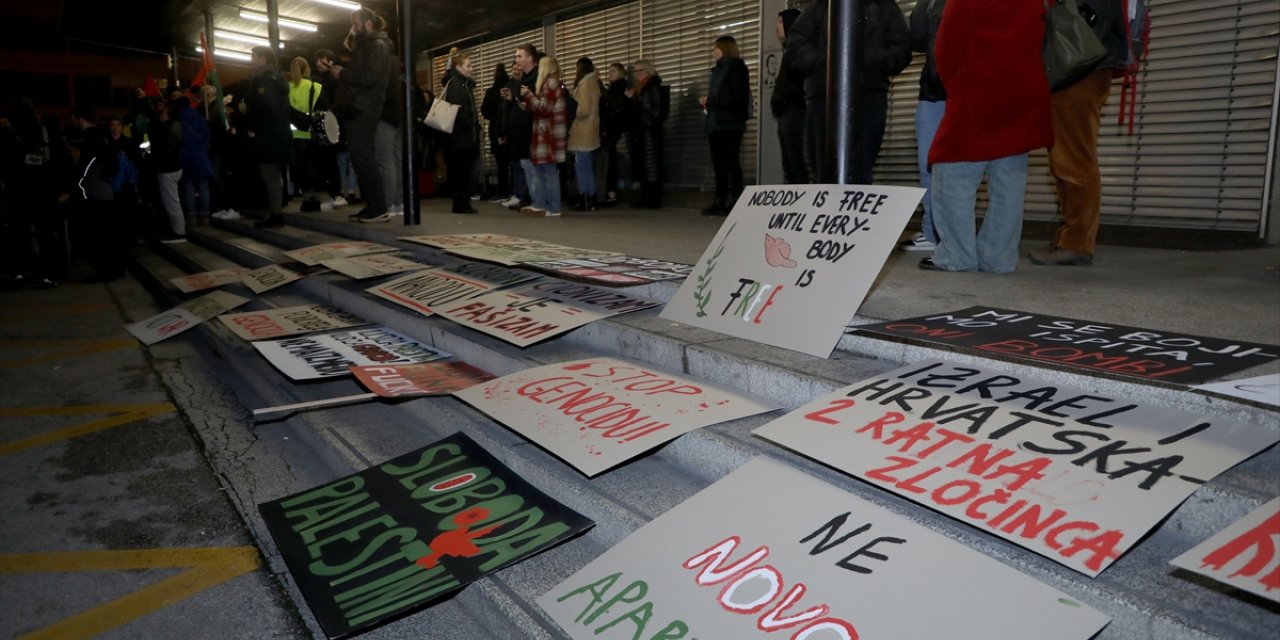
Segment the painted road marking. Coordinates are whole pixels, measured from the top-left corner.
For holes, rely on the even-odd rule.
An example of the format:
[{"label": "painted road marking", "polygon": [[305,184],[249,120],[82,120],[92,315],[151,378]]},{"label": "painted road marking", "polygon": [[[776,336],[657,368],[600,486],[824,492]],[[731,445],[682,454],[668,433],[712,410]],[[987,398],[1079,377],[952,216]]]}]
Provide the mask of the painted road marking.
[{"label": "painted road marking", "polygon": [[34,364],[74,357],[99,353],[133,346],[137,343],[131,339],[86,340],[66,339],[13,339],[0,341],[0,349],[37,348],[47,351],[51,349],[55,351],[46,355],[0,362],[0,370],[14,369]]},{"label": "painted road marking", "polygon": [[68,407],[0,407],[0,418],[96,414],[108,413],[114,415],[98,420],[73,426],[7,443],[0,443],[0,456],[8,455],[30,448],[90,433],[139,420],[175,411],[175,407],[169,403],[150,404],[98,405],[91,405]]}]

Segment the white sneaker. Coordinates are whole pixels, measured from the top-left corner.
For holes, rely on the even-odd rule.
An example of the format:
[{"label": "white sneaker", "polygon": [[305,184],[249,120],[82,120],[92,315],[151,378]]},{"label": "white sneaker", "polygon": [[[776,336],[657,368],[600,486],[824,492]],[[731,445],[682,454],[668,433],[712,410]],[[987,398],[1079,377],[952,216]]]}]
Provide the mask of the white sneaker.
[{"label": "white sneaker", "polygon": [[932,251],[936,249],[936,244],[927,240],[922,232],[918,232],[910,238],[899,243],[898,247],[905,251]]},{"label": "white sneaker", "polygon": [[511,209],[518,209],[520,206],[520,198],[514,195],[505,200],[499,203],[503,207]]},{"label": "white sneaker", "polygon": [[389,208],[388,213],[393,216],[404,216],[404,207],[401,203],[400,205],[394,205]]},{"label": "white sneaker", "polygon": [[545,217],[557,217],[562,216],[560,212],[547,211],[546,213],[545,211]]},{"label": "white sneaker", "polygon": [[478,201],[481,199],[481,195],[476,194],[472,196],[471,195],[470,200],[474,201]]},{"label": "white sneaker", "polygon": [[335,202],[321,202],[320,209],[321,211],[326,212],[331,211],[335,209]]},{"label": "white sneaker", "polygon": [[489,203],[500,204],[506,202],[508,197],[499,197],[493,198],[488,200]]},{"label": "white sneaker", "polygon": [[333,198],[331,208],[345,207],[349,204],[347,200],[342,196],[337,196]]},{"label": "white sneaker", "polygon": [[210,217],[214,219],[225,220],[229,221],[234,220],[238,220],[243,216],[233,209],[226,209],[221,211],[213,213]]}]

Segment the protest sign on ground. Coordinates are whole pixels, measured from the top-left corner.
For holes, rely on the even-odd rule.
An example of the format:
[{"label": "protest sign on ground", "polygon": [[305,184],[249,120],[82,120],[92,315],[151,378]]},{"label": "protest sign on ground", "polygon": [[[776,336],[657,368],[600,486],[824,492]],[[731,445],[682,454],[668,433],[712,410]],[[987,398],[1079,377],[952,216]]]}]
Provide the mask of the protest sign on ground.
[{"label": "protest sign on ground", "polygon": [[346,312],[339,308],[326,305],[302,305],[298,306],[222,315],[218,319],[225,324],[238,336],[245,340],[250,341],[316,332],[369,324],[368,321]]},{"label": "protest sign on ground", "polygon": [[393,398],[426,395],[441,395],[453,393],[493,379],[493,375],[463,362],[450,361],[395,365],[370,365],[353,367],[351,371],[363,386],[382,397]]},{"label": "protest sign on ground", "polygon": [[245,268],[234,268],[208,271],[196,274],[171,278],[170,280],[182,293],[191,293],[242,281],[241,276],[250,270]]},{"label": "protest sign on ground", "polygon": [[253,346],[278,369],[293,380],[305,380],[350,375],[351,365],[404,364],[426,362],[448,358],[452,355],[385,327],[376,326],[368,328],[319,335],[301,336],[276,340],[254,342]]},{"label": "protest sign on ground", "polygon": [[508,266],[513,266],[523,262],[550,261],[579,258],[586,258],[615,255],[616,252],[593,250],[531,240],[517,244],[479,244],[456,246],[448,249],[449,253],[467,258],[486,261]]},{"label": "protest sign on ground", "polygon": [[126,329],[140,341],[148,345],[153,344],[183,332],[209,319],[227,311],[248,303],[249,299],[222,291],[214,291],[201,297],[187,301],[173,308],[147,319],[127,325]]},{"label": "protest sign on ground", "polygon": [[255,293],[260,294],[296,281],[303,279],[304,275],[277,264],[274,264],[250,271],[242,275],[241,281]]},{"label": "protest sign on ground", "polygon": [[1280,537],[1280,498],[1274,498],[1235,523],[1170,562],[1174,565],[1280,604],[1280,551],[1276,542]]},{"label": "protest sign on ground", "polygon": [[1280,373],[1200,385],[1193,387],[1199,390],[1226,395],[1242,399],[1265,404],[1275,407],[1280,407]]},{"label": "protest sign on ground", "polygon": [[434,315],[433,307],[471,298],[506,287],[539,279],[537,275],[524,271],[517,271],[494,265],[474,263],[451,268],[436,268],[424,270],[391,280],[367,289],[367,292],[428,316]]},{"label": "protest sign on ground", "polygon": [[659,306],[659,302],[586,285],[555,281],[546,281],[520,287],[514,290],[489,293],[479,297],[438,306],[435,311],[447,319],[522,347],[542,341],[602,318]]},{"label": "protest sign on ground", "polygon": [[361,280],[403,272],[421,270],[428,265],[386,254],[370,254],[339,258],[326,258],[319,261],[321,265],[357,280]]},{"label": "protest sign on ground", "polygon": [[395,247],[364,241],[347,241],[314,245],[291,251],[285,252],[285,255],[306,265],[311,266],[319,264],[321,260],[335,258],[343,258],[367,254],[391,252],[398,251]]},{"label": "protest sign on ground", "polygon": [[588,259],[586,258],[521,263],[521,266],[547,272],[560,278],[610,286],[627,286],[645,284],[653,282],[686,278],[692,270],[692,265],[621,255],[614,255]]},{"label": "protest sign on ground", "polygon": [[436,235],[406,236],[399,238],[404,241],[442,249],[483,244],[497,245],[504,244],[513,244],[517,245],[532,242],[530,239],[502,234],[476,233],[474,234],[446,234]]}]

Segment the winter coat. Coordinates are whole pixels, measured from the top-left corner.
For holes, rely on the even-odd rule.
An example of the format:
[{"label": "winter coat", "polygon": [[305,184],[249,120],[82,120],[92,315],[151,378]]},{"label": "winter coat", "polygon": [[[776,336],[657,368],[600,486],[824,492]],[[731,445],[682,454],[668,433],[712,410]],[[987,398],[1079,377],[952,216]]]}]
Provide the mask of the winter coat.
[{"label": "winter coat", "polygon": [[114,191],[109,181],[119,170],[119,164],[115,152],[111,147],[108,137],[102,128],[95,126],[82,130],[83,141],[77,169],[77,188],[71,190],[77,200],[114,201]]},{"label": "winter coat", "polygon": [[[887,92],[891,77],[900,74],[911,62],[911,51],[907,24],[901,10],[893,0],[863,0],[864,19],[860,26],[859,40],[862,44],[859,79],[862,92]],[[805,94],[808,99],[825,99],[826,72],[828,0],[816,0],[805,8],[788,33],[787,49],[792,51],[792,68],[804,76]]]},{"label": "winter coat", "polygon": [[496,82],[486,90],[481,106],[481,114],[488,122],[488,140],[491,153],[497,154],[499,147],[508,145],[510,111],[513,107],[512,103],[503,99],[501,95],[501,89],[509,84],[509,77],[506,82],[500,83]]},{"label": "winter coat", "polygon": [[475,81],[465,76],[456,69],[449,69],[445,75],[444,100],[459,107],[452,132],[448,136],[446,148],[452,151],[475,150],[479,148],[480,128],[474,96]]},{"label": "winter coat", "polygon": [[211,133],[206,119],[196,110],[188,107],[176,109],[177,119],[181,124],[183,133],[181,147],[183,177],[192,178],[207,178],[215,175],[209,152],[211,141]]},{"label": "winter coat", "polygon": [[350,64],[341,69],[333,109],[341,119],[353,119],[363,116],[380,116],[385,103],[394,55],[394,47],[385,32],[375,32],[357,39],[357,46]]},{"label": "winter coat", "polygon": [[709,133],[715,131],[745,131],[748,119],[752,110],[749,72],[745,63],[739,58],[726,57],[719,58],[711,73],[706,108],[705,130]]},{"label": "winter coat", "polygon": [[599,148],[601,139],[600,102],[602,87],[597,74],[593,72],[580,79],[573,91],[573,96],[577,103],[577,111],[569,133],[568,144],[568,151],[592,151]]},{"label": "winter coat", "polygon": [[946,91],[937,75],[934,48],[938,30],[946,0],[920,0],[915,6],[909,18],[909,28],[912,51],[925,53],[925,63],[920,76],[918,101],[939,102],[946,100]]},{"label": "winter coat", "polygon": [[276,70],[270,67],[265,67],[256,71],[249,79],[243,104],[246,130],[253,133],[251,141],[258,163],[286,165],[293,163],[293,148],[289,117],[289,85]]},{"label": "winter coat", "polygon": [[567,143],[567,102],[565,98],[565,89],[557,76],[552,75],[542,83],[541,91],[526,97],[525,102],[533,115],[530,157],[533,164],[547,164],[564,162]]},{"label": "winter coat", "polygon": [[166,121],[162,121],[158,116],[149,121],[147,136],[150,144],[149,151],[151,170],[156,173],[173,173],[182,169],[182,142],[183,132],[181,124],[175,116]]},{"label": "winter coat", "polygon": [[770,99],[771,111],[776,120],[783,114],[793,110],[802,110],[806,107],[804,89],[804,78],[792,65],[791,59],[794,55],[793,50],[787,49],[783,53]]},{"label": "winter coat", "polygon": [[656,75],[651,77],[646,84],[637,87],[637,92],[629,102],[628,114],[633,125],[630,141],[631,162],[633,179],[640,182],[657,182],[662,180],[662,164],[664,140],[663,124],[661,116],[661,99],[662,79]]},{"label": "winter coat", "polygon": [[601,139],[612,141],[616,144],[623,134],[630,130],[630,124],[627,111],[628,105],[628,99],[625,94],[627,86],[625,81],[619,81],[611,84],[602,94],[600,104],[601,126]]},{"label": "winter coat", "polygon": [[1123,69],[1126,65],[1128,54],[1128,37],[1126,33],[1125,16],[1121,0],[1078,0],[1082,10],[1088,10],[1097,15],[1091,25],[1092,29],[1107,49],[1107,54],[1095,69]]},{"label": "winter coat", "polygon": [[947,90],[947,107],[929,154],[929,163],[974,162],[1013,156],[1053,144],[1049,89],[1041,56],[1044,33],[1045,6],[1040,3],[997,0],[965,0],[951,3],[944,12],[935,45],[937,72]]},{"label": "winter coat", "polygon": [[521,86],[527,87],[531,92],[537,89],[537,71],[536,67],[518,80],[513,78],[509,88],[514,99],[509,112],[509,139],[511,158],[517,160],[530,158],[533,121],[533,115],[528,108],[521,108],[515,101],[521,100]]},{"label": "winter coat", "polygon": [[[320,102],[325,87],[318,82],[303,77],[297,84],[289,83],[289,101],[291,109],[309,114],[316,109],[316,104]],[[292,136],[296,139],[309,140],[311,135],[309,130],[292,130]]]}]

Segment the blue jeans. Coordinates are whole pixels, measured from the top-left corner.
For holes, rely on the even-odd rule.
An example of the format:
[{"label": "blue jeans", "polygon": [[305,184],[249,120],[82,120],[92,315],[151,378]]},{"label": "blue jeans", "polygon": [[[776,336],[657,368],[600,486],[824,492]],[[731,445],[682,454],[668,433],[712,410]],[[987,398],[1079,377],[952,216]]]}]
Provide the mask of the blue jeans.
[{"label": "blue jeans", "polygon": [[513,159],[510,161],[512,190],[512,194],[524,201],[531,200],[531,195],[529,187],[529,173],[525,168],[530,162],[526,159]]},{"label": "blue jeans", "polygon": [[575,175],[578,193],[585,196],[596,196],[596,190],[594,170],[595,170],[594,159],[595,151],[573,151],[574,159]]},{"label": "blue jeans", "polygon": [[[530,158],[523,158],[512,166],[518,165],[522,175],[528,198],[534,206],[538,206],[541,199],[540,184],[534,172],[534,166]],[[520,189],[517,187],[516,191],[518,196],[520,193]]]},{"label": "blue jeans", "polygon": [[[1021,235],[1024,199],[1028,169],[1028,155],[1024,153],[988,161],[944,163],[933,164],[931,193],[933,220],[939,239],[933,258],[935,264],[945,271],[982,271],[1005,273],[1014,271],[1018,263],[1018,248]],[[985,172],[988,178],[989,203],[980,231],[976,232],[975,199]]]},{"label": "blue jeans", "polygon": [[559,213],[561,208],[561,197],[558,167],[556,163],[546,163],[544,164],[531,164],[533,177],[530,184],[535,206],[549,212]]},{"label": "blue jeans", "polygon": [[357,183],[354,171],[351,165],[349,152],[345,149],[335,154],[338,171],[340,194],[353,195],[357,192]]},{"label": "blue jeans", "polygon": [[933,223],[930,197],[931,175],[928,163],[928,154],[945,110],[945,101],[932,102],[919,100],[915,116],[915,130],[918,150],[917,155],[920,187],[926,190],[923,200],[922,232],[927,240],[936,244],[938,239]]}]

